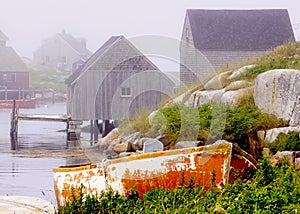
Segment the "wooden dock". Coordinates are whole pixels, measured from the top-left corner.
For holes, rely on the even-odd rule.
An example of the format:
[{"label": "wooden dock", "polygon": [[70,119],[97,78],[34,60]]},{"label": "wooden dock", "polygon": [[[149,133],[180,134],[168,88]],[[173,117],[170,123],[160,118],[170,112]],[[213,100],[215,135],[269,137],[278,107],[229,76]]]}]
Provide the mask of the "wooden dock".
[{"label": "wooden dock", "polygon": [[10,131],[11,143],[11,149],[15,151],[18,147],[18,126],[19,120],[39,121],[60,122],[65,122],[66,124],[67,139],[67,143],[73,143],[79,139],[81,132],[80,124],[81,125],[82,125],[82,121],[76,121],[72,120],[70,116],[66,114],[20,114],[18,113],[18,109],[16,107],[16,102],[14,99],[13,106],[11,117],[11,127]]},{"label": "wooden dock", "polygon": [[70,116],[69,116],[65,114],[17,114],[17,118],[20,120],[31,120],[44,121],[61,122],[69,122],[67,121],[71,120]]}]

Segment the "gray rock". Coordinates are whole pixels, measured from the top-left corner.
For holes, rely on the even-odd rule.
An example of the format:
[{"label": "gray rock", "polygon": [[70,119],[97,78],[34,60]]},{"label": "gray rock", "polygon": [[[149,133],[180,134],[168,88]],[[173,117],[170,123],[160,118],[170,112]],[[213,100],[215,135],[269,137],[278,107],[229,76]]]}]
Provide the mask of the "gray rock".
[{"label": "gray rock", "polygon": [[124,138],[125,142],[129,143],[131,145],[131,149],[134,151],[141,149],[140,145],[139,144],[140,138],[143,137],[139,132],[136,132]]},{"label": "gray rock", "polygon": [[225,90],[223,89],[219,89],[221,90],[206,90],[198,91],[194,92],[188,100],[186,104],[189,107],[196,107],[209,103],[214,102],[219,103],[221,102],[221,98]]},{"label": "gray rock", "polygon": [[237,106],[241,105],[244,97],[249,96],[253,93],[253,87],[249,87],[247,88],[243,88],[238,90],[232,91],[228,91],[223,94],[221,100],[221,102],[228,105],[233,107],[237,107]]},{"label": "gray rock", "polygon": [[245,66],[234,71],[233,72],[228,78],[228,79],[232,79],[237,77],[244,73],[249,69],[258,66],[256,65],[249,65]]},{"label": "gray rock", "polygon": [[170,143],[168,140],[166,135],[162,135],[157,137],[156,138],[156,139],[163,143],[164,146],[168,146]]},{"label": "gray rock", "polygon": [[119,154],[123,152],[128,152],[132,150],[131,145],[129,141],[125,141],[127,142],[121,142],[114,145],[113,150],[115,152]]},{"label": "gray rock", "polygon": [[257,135],[260,142],[264,142],[265,141],[265,137],[266,131],[262,130],[258,131],[257,130]]},{"label": "gray rock", "polygon": [[299,170],[300,168],[300,158],[295,158],[295,162],[294,165],[295,163],[295,168]]},{"label": "gray rock", "polygon": [[201,143],[198,141],[182,141],[175,143],[173,149],[180,149],[187,148],[196,147]]},{"label": "gray rock", "polygon": [[295,152],[291,151],[281,151],[283,152],[278,151],[270,160],[271,163],[275,165],[281,165],[284,160],[288,161],[288,162],[290,166],[294,166],[295,156]]},{"label": "gray rock", "polygon": [[271,143],[276,140],[278,135],[281,133],[287,134],[288,133],[294,131],[300,132],[300,126],[296,126],[298,127],[285,127],[277,128],[266,130],[266,133],[264,138],[264,142],[269,143]]},{"label": "gray rock", "polygon": [[227,86],[225,87],[225,91],[229,91],[236,90],[249,87],[252,86],[252,85],[253,84],[248,81],[244,80],[240,80],[238,81],[232,82]]},{"label": "gray rock", "polygon": [[[277,69],[268,71],[261,74],[256,77],[255,85],[254,94],[255,105],[262,111],[267,113],[272,114],[287,121],[290,121],[293,114],[293,125],[300,125],[296,123],[300,122],[296,118],[299,113],[298,107],[295,108],[296,104],[300,94],[300,70],[284,69]],[[298,112],[295,116],[294,111]]]},{"label": "gray rock", "polygon": [[120,158],[130,156],[136,154],[133,152],[123,152],[121,153],[120,153],[118,157]]},{"label": "gray rock", "polygon": [[213,90],[222,89],[224,87],[224,83],[227,78],[229,74],[229,71],[225,72],[223,72],[219,74],[218,74],[208,81],[206,83],[204,86],[204,89],[209,90]]},{"label": "gray rock", "polygon": [[155,139],[149,139],[145,141],[143,147],[143,153],[149,153],[154,152],[163,151],[163,144],[159,141]]},{"label": "gray rock", "polygon": [[299,94],[296,100],[292,115],[289,123],[289,126],[296,126],[300,124],[300,96]]}]

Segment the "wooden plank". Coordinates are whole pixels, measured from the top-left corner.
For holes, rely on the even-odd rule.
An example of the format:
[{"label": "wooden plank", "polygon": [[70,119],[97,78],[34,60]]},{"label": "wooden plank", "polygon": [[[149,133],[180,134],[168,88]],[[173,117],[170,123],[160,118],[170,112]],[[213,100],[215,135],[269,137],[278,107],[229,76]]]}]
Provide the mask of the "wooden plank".
[{"label": "wooden plank", "polygon": [[62,122],[66,122],[71,118],[67,115],[63,115],[47,114],[19,114],[17,115],[18,119],[25,120],[30,120],[47,121],[53,121]]}]

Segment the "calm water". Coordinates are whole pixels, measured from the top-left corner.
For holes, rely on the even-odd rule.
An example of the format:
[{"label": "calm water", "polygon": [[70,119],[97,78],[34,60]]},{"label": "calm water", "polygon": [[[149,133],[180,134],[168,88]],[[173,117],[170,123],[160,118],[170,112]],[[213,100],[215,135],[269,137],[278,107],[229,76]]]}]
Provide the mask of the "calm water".
[{"label": "calm water", "polygon": [[[66,133],[61,131],[65,129],[66,124],[58,122],[32,121],[19,121],[19,146],[17,151],[11,151],[10,138],[9,140],[10,118],[11,109],[0,109],[0,191],[0,195],[12,195],[33,196],[43,198],[50,201],[54,204],[56,203],[54,194],[52,169],[57,166],[77,162],[86,162],[89,160],[76,158],[67,158],[61,154],[70,152],[66,145]],[[66,113],[66,108],[64,103],[58,103],[54,104],[50,104],[33,109],[20,109],[20,113],[45,114],[62,114]]]}]

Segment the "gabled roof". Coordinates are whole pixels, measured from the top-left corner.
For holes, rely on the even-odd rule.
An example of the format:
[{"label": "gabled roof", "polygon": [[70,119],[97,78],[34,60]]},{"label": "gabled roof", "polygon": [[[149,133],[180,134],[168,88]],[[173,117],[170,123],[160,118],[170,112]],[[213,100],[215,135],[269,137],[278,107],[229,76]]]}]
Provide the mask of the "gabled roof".
[{"label": "gabled roof", "polygon": [[[104,54],[105,54],[106,49],[107,50],[118,42],[122,41],[120,40],[125,40],[134,48],[136,52],[138,52],[140,56],[144,55],[123,36],[121,35],[119,36],[113,36],[108,39],[90,58],[76,71],[68,77],[65,81],[66,84],[70,84],[74,81],[85,71],[97,60]],[[159,70],[149,59],[145,57],[148,61],[155,69]]]},{"label": "gabled roof", "polygon": [[59,33],[58,35],[65,41],[75,50],[79,53],[81,54],[90,55],[91,53],[86,47],[86,46],[82,44],[83,43],[80,41],[85,39],[75,38],[70,34],[64,33]]},{"label": "gabled roof", "polygon": [[0,47],[0,72],[6,71],[4,72],[15,71],[28,71],[28,70],[25,64],[14,50],[13,48],[9,47]]},{"label": "gabled roof", "polygon": [[239,50],[247,51],[258,50],[266,50],[277,46],[283,44],[289,40],[295,41],[295,39],[288,12],[286,9],[254,10],[210,10],[192,9],[187,11],[187,17],[190,24],[195,47],[200,50],[230,50],[234,51]]},{"label": "gabled roof", "polygon": [[9,40],[7,36],[0,30],[0,40],[5,41]]}]

